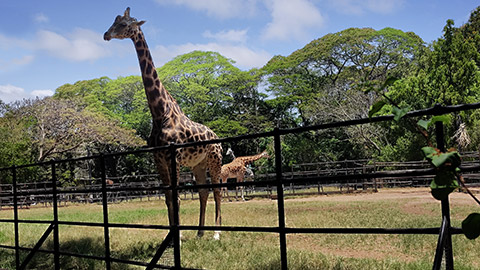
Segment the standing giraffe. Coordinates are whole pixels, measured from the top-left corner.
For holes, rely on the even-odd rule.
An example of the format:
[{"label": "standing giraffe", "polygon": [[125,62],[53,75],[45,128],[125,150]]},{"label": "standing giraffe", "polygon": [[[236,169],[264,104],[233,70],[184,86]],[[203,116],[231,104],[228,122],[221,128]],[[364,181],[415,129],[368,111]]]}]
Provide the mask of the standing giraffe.
[{"label": "standing giraffe", "polygon": [[[220,176],[222,183],[226,183],[228,178],[235,178],[237,182],[243,182],[245,175],[246,169],[246,165],[247,165],[259,159],[264,158],[269,158],[268,152],[264,151],[261,153],[256,155],[250,156],[245,156],[237,157],[231,162],[222,166]],[[230,202],[228,191],[226,187],[222,188],[224,195],[226,190],[227,198]],[[241,186],[241,195],[243,201],[244,199],[244,186]],[[237,191],[236,192],[236,200],[238,200]],[[238,190],[238,187],[235,188]]]},{"label": "standing giraffe", "polygon": [[[248,165],[246,166],[245,167],[245,175],[244,180],[247,181],[253,181],[254,175],[254,173],[251,168],[250,169]],[[226,152],[226,155],[228,155],[232,157],[232,161],[233,160],[237,157],[234,154],[233,150],[230,148],[228,148]]]},{"label": "standing giraffe", "polygon": [[[137,53],[146,95],[153,122],[151,133],[147,144],[152,147],[201,141],[217,139],[217,135],[207,127],[191,120],[184,114],[175,100],[164,87],[159,78],[141,28],[145,21],[138,21],[130,16],[130,8],[127,8],[123,16],[117,16],[113,24],[104,35],[105,40],[130,38],[133,42]],[[196,146],[178,149],[175,156],[177,164],[176,173],[178,182],[179,176],[179,166],[185,166],[191,168],[198,184],[206,184],[206,169],[210,172],[212,183],[219,183],[221,170],[222,148],[220,144],[207,144],[209,145]],[[168,187],[171,183],[170,151],[156,151],[153,156],[161,181]],[[209,193],[208,189],[199,189],[200,205],[199,227],[205,226],[205,211]],[[173,196],[171,190],[165,190],[165,201],[168,211],[169,223],[172,227],[174,221]],[[214,188],[214,197],[216,209],[215,220],[216,227],[221,225],[221,194],[219,188]],[[220,238],[220,232],[216,231],[214,235],[215,240]],[[203,236],[204,232],[201,227],[198,232],[198,237]]]}]

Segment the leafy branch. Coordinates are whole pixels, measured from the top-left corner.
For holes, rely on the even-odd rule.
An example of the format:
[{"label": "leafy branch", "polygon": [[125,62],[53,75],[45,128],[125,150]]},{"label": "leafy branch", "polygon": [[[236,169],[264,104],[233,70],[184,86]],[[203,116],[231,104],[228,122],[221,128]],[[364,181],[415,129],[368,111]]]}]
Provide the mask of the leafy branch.
[{"label": "leafy branch", "polygon": [[[461,186],[480,206],[480,202],[467,187],[461,174],[460,166],[461,162],[461,157],[457,150],[452,148],[444,152],[434,147],[428,136],[428,129],[437,122],[449,123],[450,117],[445,115],[434,116],[427,120],[420,120],[415,124],[411,118],[406,118],[426,140],[429,145],[421,149],[425,157],[435,169],[435,175],[430,184],[431,192],[432,196],[438,200],[444,200],[448,198],[449,194]],[[392,112],[394,115],[394,120],[398,121],[408,113],[409,107],[402,108],[395,102],[386,95],[385,89],[394,84],[397,79],[393,78],[388,78],[380,88],[376,88],[372,86],[368,87],[365,93],[369,93],[372,90],[380,94],[384,98],[371,106],[368,116],[371,117],[380,112],[384,106],[388,104],[393,106]],[[467,238],[473,240],[480,236],[480,213],[471,213],[462,223],[462,230]]]},{"label": "leafy branch", "polygon": [[[396,102],[386,95],[385,89],[393,85],[398,79],[393,77],[389,77],[380,87],[376,87],[372,85],[367,86],[366,90],[364,92],[367,94],[372,91],[374,91],[383,97],[383,99],[381,99],[372,105],[368,114],[368,117],[371,118],[382,110],[385,105],[389,105],[393,106],[392,112],[394,116],[394,120],[397,122],[405,116],[410,110],[409,106],[401,108]],[[429,146],[433,146],[429,138],[428,134],[426,130],[422,130],[411,118],[406,118],[407,122],[419,133],[423,136]]]}]

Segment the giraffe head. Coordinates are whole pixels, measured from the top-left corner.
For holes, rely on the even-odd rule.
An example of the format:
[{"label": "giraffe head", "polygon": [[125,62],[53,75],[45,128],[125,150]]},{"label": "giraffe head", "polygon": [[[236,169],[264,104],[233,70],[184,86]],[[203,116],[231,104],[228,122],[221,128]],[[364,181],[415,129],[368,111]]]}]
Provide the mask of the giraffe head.
[{"label": "giraffe head", "polygon": [[112,25],[104,35],[104,40],[108,41],[114,38],[120,39],[131,38],[138,32],[140,26],[146,22],[144,21],[138,21],[134,18],[130,16],[130,9],[128,6],[123,16],[118,15]]},{"label": "giraffe head", "polygon": [[267,151],[268,150],[264,150],[260,155],[261,158],[270,158],[270,156]]}]

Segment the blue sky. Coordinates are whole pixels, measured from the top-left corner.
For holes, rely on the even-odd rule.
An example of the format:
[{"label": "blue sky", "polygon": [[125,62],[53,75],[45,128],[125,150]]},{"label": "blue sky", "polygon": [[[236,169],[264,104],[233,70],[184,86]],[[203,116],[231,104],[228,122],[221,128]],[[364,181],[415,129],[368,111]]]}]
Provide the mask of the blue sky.
[{"label": "blue sky", "polygon": [[244,70],[262,66],[274,55],[286,56],[317,38],[352,27],[370,27],[378,30],[388,26],[406,31],[413,31],[428,43],[440,37],[447,19],[454,19],[456,27],[466,22],[470,14],[480,3],[476,0],[264,0],[101,0],[94,1],[37,0],[1,0],[0,7],[2,14],[0,18],[0,99],[7,103],[19,99],[53,94],[56,88],[67,83],[107,76],[114,79],[119,76],[140,75],[136,54],[131,40],[115,40],[104,42],[102,35],[111,25],[116,15],[123,14],[126,7],[131,7],[131,16],[147,22],[142,26],[157,68],[176,56],[193,50],[216,51],[236,62],[236,66]]}]

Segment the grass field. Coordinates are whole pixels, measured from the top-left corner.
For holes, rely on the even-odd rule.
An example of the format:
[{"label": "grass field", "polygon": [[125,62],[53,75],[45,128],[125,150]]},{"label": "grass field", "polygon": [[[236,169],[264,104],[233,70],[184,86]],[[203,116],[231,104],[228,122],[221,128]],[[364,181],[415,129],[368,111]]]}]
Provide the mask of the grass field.
[{"label": "grass field", "polygon": [[[427,189],[384,189],[376,193],[289,198],[285,201],[286,213],[286,223],[288,227],[372,227],[393,228],[438,227],[441,220],[440,203],[432,198]],[[293,234],[287,236],[289,269],[431,269],[438,236],[430,235],[329,235]],[[279,240],[275,233],[222,232],[220,241],[213,240],[213,232],[206,232],[205,238],[197,239],[195,231],[184,231],[181,249],[182,267],[213,269],[249,269],[272,270],[280,268]],[[110,229],[112,257],[149,262],[167,232],[163,231],[132,229]],[[276,201],[268,199],[255,199],[245,202],[223,202],[222,207],[223,225],[240,226],[278,226]],[[109,221],[116,223],[167,224],[166,208],[162,200],[121,203],[109,205]],[[103,228],[60,226],[60,247],[62,251],[102,256],[104,252],[103,243]],[[479,254],[480,240],[469,241],[462,235],[453,236],[455,269],[480,269]],[[102,222],[102,205],[86,205],[75,205],[59,208],[59,219],[63,221],[75,221]],[[452,225],[459,227],[463,219],[471,212],[479,212],[478,207],[466,194],[454,193],[451,197],[451,211]],[[21,224],[20,244],[31,248],[45,230],[47,225],[29,224]],[[182,225],[198,225],[198,200],[182,200],[180,217]],[[104,269],[103,263],[99,261],[67,257],[61,257],[62,269]],[[19,213],[20,219],[51,220],[53,215],[52,208],[21,209]],[[34,257],[29,269],[51,269],[53,264],[53,256],[40,253]],[[13,225],[0,223],[0,244],[14,245]],[[0,248],[0,268],[14,269],[14,252]],[[212,200],[207,207],[207,225],[214,225],[214,204]],[[112,269],[143,269],[138,267],[119,264],[114,264]],[[168,250],[161,262],[167,264],[172,262],[172,251]],[[1,210],[0,215],[2,219],[14,217],[11,210]],[[51,249],[53,245],[51,236],[42,248]]]}]

